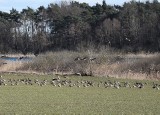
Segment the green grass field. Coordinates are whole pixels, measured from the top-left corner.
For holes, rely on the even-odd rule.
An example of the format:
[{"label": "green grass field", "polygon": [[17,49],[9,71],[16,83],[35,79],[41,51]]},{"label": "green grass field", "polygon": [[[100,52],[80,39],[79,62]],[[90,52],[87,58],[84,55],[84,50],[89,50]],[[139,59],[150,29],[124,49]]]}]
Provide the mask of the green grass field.
[{"label": "green grass field", "polygon": [[[1,85],[0,90],[0,114],[16,114],[20,115],[25,114],[43,114],[41,115],[48,114],[87,114],[91,114],[121,115],[156,115],[160,114],[160,91],[152,88],[152,81],[144,81],[128,80],[108,78],[98,77],[83,77],[71,76],[66,78],[61,77],[61,79],[66,79],[72,81],[74,84],[78,81],[86,80],[94,82],[95,84],[94,86],[84,87],[79,83],[79,87],[75,86],[71,87],[65,86],[60,87],[56,86],[53,86],[48,82],[45,86],[39,86],[34,83],[31,85],[26,85],[20,82],[19,85],[15,85],[11,86],[7,81],[7,86]],[[108,81],[109,80],[114,82],[115,80],[120,82],[127,81],[131,84],[138,82],[143,82],[147,84],[142,89],[134,88],[120,87],[120,90],[113,87],[106,88],[102,85],[99,87],[96,85],[100,82]],[[16,74],[3,74],[1,79],[10,80],[8,79],[14,80],[28,78],[32,80],[37,79],[40,81],[45,79],[49,81],[54,77],[55,78],[57,77],[50,75],[42,75]],[[156,81],[156,83],[160,83],[160,82]]]}]

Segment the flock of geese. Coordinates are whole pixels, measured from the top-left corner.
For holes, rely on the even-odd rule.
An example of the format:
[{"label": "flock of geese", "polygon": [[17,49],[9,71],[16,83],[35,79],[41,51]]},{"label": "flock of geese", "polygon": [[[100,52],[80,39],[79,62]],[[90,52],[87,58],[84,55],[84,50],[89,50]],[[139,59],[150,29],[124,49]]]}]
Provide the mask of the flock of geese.
[{"label": "flock of geese", "polygon": [[[56,87],[60,87],[64,86],[69,87],[79,87],[77,88],[84,87],[102,87],[107,88],[111,87],[117,89],[124,88],[122,87],[127,88],[134,88],[143,89],[146,85],[147,87],[148,83],[137,82],[133,83],[129,83],[128,81],[124,82],[114,81],[109,80],[103,81],[97,81],[97,82],[86,80],[81,80],[77,81],[69,79],[65,77],[66,78],[62,78],[58,76],[57,77],[53,77],[53,78],[49,80],[45,79],[41,80],[35,79],[26,78],[18,79],[4,79],[3,76],[0,76],[0,86],[4,86],[9,85],[9,86],[24,85],[35,85],[40,86],[51,85]],[[160,89],[160,85],[154,82],[153,82],[151,86],[152,86],[153,89],[157,89],[158,90]]]}]

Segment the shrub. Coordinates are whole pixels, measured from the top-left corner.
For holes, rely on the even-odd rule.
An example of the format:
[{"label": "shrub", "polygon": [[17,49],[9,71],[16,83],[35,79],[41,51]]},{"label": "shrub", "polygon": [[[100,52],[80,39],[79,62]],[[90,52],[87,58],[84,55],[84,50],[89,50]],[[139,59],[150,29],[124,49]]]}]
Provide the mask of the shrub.
[{"label": "shrub", "polygon": [[[44,54],[42,54],[37,57],[31,62],[24,65],[21,69],[22,70],[30,70],[42,72],[63,72],[78,73],[84,75],[89,75],[91,74],[100,76],[117,75],[122,75],[128,73],[137,73],[149,75],[156,72],[160,71],[160,54],[132,54],[124,54],[117,52],[113,53],[106,50],[100,50],[99,52],[95,52],[90,50],[91,51],[79,52],[66,51],[56,52],[48,52]],[[74,60],[78,57],[82,58],[81,59],[85,57],[87,59],[85,60]],[[97,59],[93,61],[88,60],[93,57]]]},{"label": "shrub", "polygon": [[44,72],[51,72],[56,71],[60,72],[64,71],[62,72],[66,72],[70,71],[69,72],[73,71],[75,73],[87,73],[85,72],[88,65],[88,62],[80,61],[82,62],[78,61],[75,61],[75,58],[80,57],[88,57],[87,54],[83,53],[83,54],[77,52],[67,51],[63,51],[61,52],[48,52],[44,54],[39,55],[39,56],[34,59],[33,60],[33,61],[24,65],[21,69],[24,70],[32,70]]}]

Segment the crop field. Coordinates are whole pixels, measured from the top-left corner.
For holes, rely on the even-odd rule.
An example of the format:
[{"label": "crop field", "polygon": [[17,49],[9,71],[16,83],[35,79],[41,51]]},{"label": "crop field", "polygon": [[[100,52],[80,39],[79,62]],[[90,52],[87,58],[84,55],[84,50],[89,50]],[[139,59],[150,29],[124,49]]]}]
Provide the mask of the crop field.
[{"label": "crop field", "polygon": [[0,114],[19,114],[17,115],[26,114],[47,114],[45,115],[52,114],[97,114],[120,115],[125,115],[123,114],[130,115],[155,115],[160,113],[160,92],[159,88],[160,82],[158,81],[152,81],[142,80],[144,81],[136,80],[132,80],[109,78],[104,77],[70,76],[61,76],[47,75],[25,74],[15,74],[1,74],[0,83]]}]

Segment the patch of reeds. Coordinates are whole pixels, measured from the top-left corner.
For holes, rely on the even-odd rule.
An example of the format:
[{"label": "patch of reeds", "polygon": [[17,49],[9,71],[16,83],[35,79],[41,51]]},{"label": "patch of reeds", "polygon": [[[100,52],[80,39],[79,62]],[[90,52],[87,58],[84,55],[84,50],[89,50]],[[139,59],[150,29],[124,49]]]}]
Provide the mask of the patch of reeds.
[{"label": "patch of reeds", "polygon": [[5,61],[4,60],[0,60],[0,68],[3,64],[4,66]]},{"label": "patch of reeds", "polygon": [[88,55],[84,53],[82,54],[77,52],[67,51],[63,51],[61,52],[48,52],[44,54],[39,55],[39,56],[34,59],[33,60],[33,61],[26,64],[20,69],[25,70],[33,70],[41,72],[56,72],[54,73],[63,72],[84,72],[85,74],[85,69],[87,65],[87,63],[84,63],[82,60],[81,62],[74,60],[78,57],[85,57]]},{"label": "patch of reeds", "polygon": [[110,75],[116,77],[126,78],[145,79],[149,79],[153,78],[156,79],[160,79],[160,54],[129,54],[121,55],[121,54],[117,56],[113,56],[108,62],[108,64],[106,64],[102,63],[101,65],[97,66],[95,66],[95,73],[101,75]]},{"label": "patch of reeds", "polygon": [[10,61],[2,61],[2,63],[0,62],[1,63],[0,66],[0,72],[8,72],[15,71],[19,68],[21,68],[21,67],[24,63],[17,61],[12,61],[14,62]]},{"label": "patch of reeds", "polygon": [[[42,54],[37,57],[30,62],[25,64],[21,69],[22,70],[29,70],[48,73],[60,73],[58,72],[65,73],[67,72],[72,73],[79,73],[82,75],[86,75],[107,76],[111,76],[131,78],[134,76],[137,80],[138,76],[141,80],[142,76],[143,78],[147,78],[151,77],[160,78],[159,74],[160,68],[160,54],[124,54],[117,52],[111,52],[104,50],[102,50],[98,52],[91,51],[79,52],[68,51],[54,52],[48,52],[44,54]],[[97,58],[91,62],[90,58]],[[78,56],[81,60],[75,60]],[[87,58],[84,61],[83,58]]]}]

